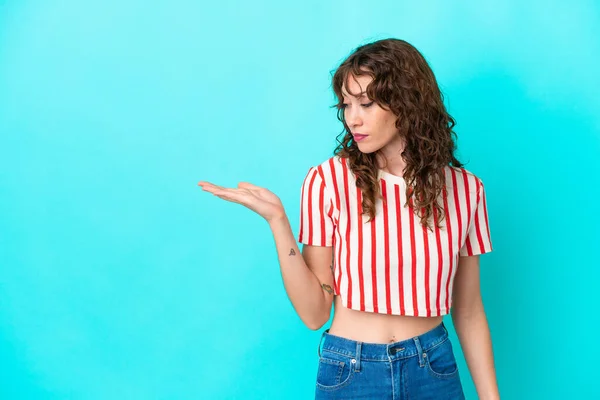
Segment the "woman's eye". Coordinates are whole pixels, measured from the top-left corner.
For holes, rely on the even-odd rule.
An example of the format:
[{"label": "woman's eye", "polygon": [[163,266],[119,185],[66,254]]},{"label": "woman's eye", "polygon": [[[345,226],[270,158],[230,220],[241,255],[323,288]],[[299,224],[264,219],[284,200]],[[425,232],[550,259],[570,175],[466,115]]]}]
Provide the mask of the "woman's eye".
[{"label": "woman's eye", "polygon": [[[372,101],[371,102],[364,104],[362,104],[360,105],[364,107],[367,108],[373,105],[374,102]],[[341,104],[339,108],[343,109],[347,108],[348,105],[344,103],[342,104]]]}]

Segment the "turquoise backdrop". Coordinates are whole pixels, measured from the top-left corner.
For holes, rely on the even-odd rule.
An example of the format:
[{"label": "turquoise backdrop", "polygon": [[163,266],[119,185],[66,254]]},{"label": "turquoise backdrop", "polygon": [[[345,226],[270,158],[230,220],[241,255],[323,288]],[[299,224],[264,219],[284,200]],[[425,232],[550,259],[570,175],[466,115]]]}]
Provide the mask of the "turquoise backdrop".
[{"label": "turquoise backdrop", "polygon": [[[218,199],[196,186],[200,179],[231,187],[244,180],[268,188],[280,196],[297,235],[301,183],[308,169],[331,156],[341,125],[335,118],[329,72],[359,44],[387,37],[405,38],[423,52],[435,72],[457,126],[459,158],[485,182],[494,251],[481,258],[483,297],[491,330],[502,399],[598,399],[598,296],[600,288],[598,192],[600,167],[600,3],[592,1],[398,1],[149,1],[0,0],[0,399],[308,399],[313,396],[321,331],[308,330],[296,315],[284,291],[272,236],[265,220],[244,207]],[[468,400],[477,395],[460,348],[455,346]],[[449,317],[445,318],[454,344],[458,341]]]}]

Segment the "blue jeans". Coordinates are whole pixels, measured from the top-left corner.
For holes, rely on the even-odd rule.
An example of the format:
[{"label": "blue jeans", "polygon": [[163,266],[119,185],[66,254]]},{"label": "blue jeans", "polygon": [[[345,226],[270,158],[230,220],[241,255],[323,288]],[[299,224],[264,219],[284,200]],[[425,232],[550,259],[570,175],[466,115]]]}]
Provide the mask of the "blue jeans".
[{"label": "blue jeans", "polygon": [[319,345],[319,362],[317,375],[315,399],[385,399],[396,400],[413,399],[424,400],[428,399],[443,400],[465,399],[454,354],[447,330],[443,322],[431,330],[413,338],[388,344],[367,343],[348,339],[330,334],[325,330],[321,338],[323,345],[322,352]]}]

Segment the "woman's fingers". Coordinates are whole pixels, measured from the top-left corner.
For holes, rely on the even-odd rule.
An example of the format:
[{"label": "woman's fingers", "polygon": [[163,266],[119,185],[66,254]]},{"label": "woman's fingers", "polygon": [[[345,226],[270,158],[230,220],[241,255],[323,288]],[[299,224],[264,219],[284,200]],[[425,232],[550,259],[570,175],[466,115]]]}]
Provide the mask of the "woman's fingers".
[{"label": "woman's fingers", "polygon": [[247,190],[243,189],[227,188],[221,189],[214,189],[212,193],[216,195],[227,200],[234,201],[243,204],[248,202],[250,194]]},{"label": "woman's fingers", "polygon": [[216,185],[212,184],[203,184],[201,186],[203,190],[214,194],[216,190],[217,191],[222,190],[227,190],[227,189],[221,186]]},{"label": "woman's fingers", "polygon": [[223,189],[225,188],[208,182],[201,181],[197,184],[200,186],[204,189],[210,188],[217,189]]},{"label": "woman's fingers", "polygon": [[213,186],[203,186],[202,189],[203,190],[214,194],[215,190],[216,191],[221,189],[216,188]]},{"label": "woman's fingers", "polygon": [[248,206],[254,201],[256,201],[260,195],[268,192],[265,189],[247,182],[238,182],[238,188],[227,188],[209,183],[210,182],[200,181],[199,184],[203,190],[211,193],[225,200],[232,201]]},{"label": "woman's fingers", "polygon": [[[226,189],[225,187],[213,184],[209,182],[203,181],[201,181],[197,184],[200,186],[204,189],[210,189],[208,188],[217,189]],[[239,188],[254,189],[262,189],[259,187],[246,182],[241,182],[237,184]]]},{"label": "woman's fingers", "polygon": [[285,212],[280,200],[276,195],[265,188],[260,187],[247,182],[239,182],[237,188],[225,188],[205,181],[201,181],[197,184],[205,191],[209,192],[218,197],[224,200],[237,203],[242,205],[257,213],[268,220],[274,216],[283,215]]},{"label": "woman's fingers", "polygon": [[244,198],[241,193],[233,191],[230,189],[226,189],[224,190],[216,190],[213,194],[222,199],[229,201],[234,202],[245,205]]},{"label": "woman's fingers", "polygon": [[246,182],[242,182],[238,183],[238,188],[227,188],[220,186],[212,184],[207,182],[202,181],[197,184],[202,187],[203,190],[215,194],[216,191],[221,190],[242,192],[252,192],[255,194],[257,194],[264,189],[257,186]]},{"label": "woman's fingers", "polygon": [[252,184],[248,182],[239,182],[237,187],[249,189],[259,190],[263,189],[263,188]]}]

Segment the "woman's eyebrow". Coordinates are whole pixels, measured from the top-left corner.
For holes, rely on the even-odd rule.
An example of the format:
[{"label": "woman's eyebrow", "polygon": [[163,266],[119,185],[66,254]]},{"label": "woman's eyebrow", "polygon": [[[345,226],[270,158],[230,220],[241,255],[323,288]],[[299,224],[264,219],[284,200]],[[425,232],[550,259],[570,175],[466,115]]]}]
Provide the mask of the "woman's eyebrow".
[{"label": "woman's eyebrow", "polygon": [[[366,91],[364,91],[362,92],[357,95],[354,95],[352,96],[358,99],[365,97],[366,97]],[[348,97],[348,96],[343,90],[342,93],[344,97]]]}]

